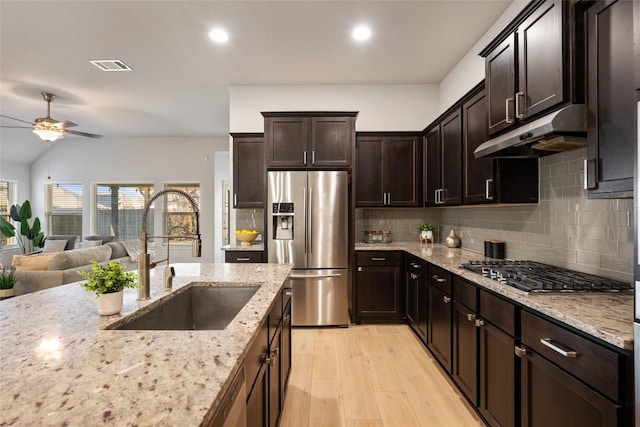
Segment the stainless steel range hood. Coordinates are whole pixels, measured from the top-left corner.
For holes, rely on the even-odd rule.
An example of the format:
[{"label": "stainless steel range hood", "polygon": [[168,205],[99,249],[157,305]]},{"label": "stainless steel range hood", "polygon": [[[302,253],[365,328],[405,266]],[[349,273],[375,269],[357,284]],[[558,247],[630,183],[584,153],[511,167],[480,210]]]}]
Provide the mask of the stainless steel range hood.
[{"label": "stainless steel range hood", "polygon": [[511,131],[484,142],[474,152],[475,158],[488,157],[510,158],[527,157],[539,157],[586,146],[587,109],[585,104],[571,104],[547,115],[525,124]]}]

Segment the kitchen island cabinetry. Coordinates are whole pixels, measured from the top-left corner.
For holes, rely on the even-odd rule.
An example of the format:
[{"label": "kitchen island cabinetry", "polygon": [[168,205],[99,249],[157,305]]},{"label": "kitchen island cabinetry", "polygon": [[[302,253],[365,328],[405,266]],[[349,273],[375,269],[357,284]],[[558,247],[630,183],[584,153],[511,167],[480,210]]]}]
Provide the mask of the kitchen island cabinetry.
[{"label": "kitchen island cabinetry", "polygon": [[355,112],[315,112],[311,113],[299,112],[264,112],[265,124],[266,163],[268,169],[349,168],[352,163],[352,156],[355,137]]},{"label": "kitchen island cabinetry", "polygon": [[582,80],[577,78],[576,59],[579,55],[579,49],[572,34],[575,30],[574,3],[560,0],[537,0],[532,2],[479,54],[485,58],[485,71],[487,86],[488,120],[488,129],[490,136],[516,126],[520,123],[549,110],[570,100],[580,102],[582,94],[581,85]]},{"label": "kitchen island cabinetry", "polygon": [[451,275],[448,271],[429,263],[428,272],[428,325],[427,346],[434,356],[441,364],[446,371],[451,375],[452,369],[452,289]]},{"label": "kitchen island cabinetry", "polygon": [[263,208],[265,196],[265,176],[263,148],[263,134],[259,133],[232,133],[233,143],[233,208]]},{"label": "kitchen island cabinetry", "polygon": [[632,361],[619,353],[587,339],[566,328],[527,311],[523,311],[521,320],[522,336],[522,345],[515,350],[521,358],[521,400],[522,416],[521,425],[525,427],[543,425],[619,426],[632,424],[632,412],[629,398],[632,394],[630,384],[624,379],[633,377]]},{"label": "kitchen island cabinetry", "polygon": [[414,133],[358,133],[356,141],[356,168],[355,172],[356,202],[356,207],[422,207],[422,139],[420,134]]},{"label": "kitchen island cabinetry", "polygon": [[636,103],[634,91],[633,2],[621,0],[598,1],[586,11],[587,31],[586,38],[587,44],[588,106],[587,126],[588,152],[585,167],[585,186],[589,191],[589,198],[608,198],[633,197],[634,157],[636,142],[635,130],[637,125],[635,118]]},{"label": "kitchen island cabinetry", "polygon": [[427,262],[411,254],[407,254],[405,266],[406,278],[406,314],[407,322],[425,345],[427,338],[427,308],[428,286],[427,278],[428,266]]},{"label": "kitchen island cabinetry", "polygon": [[398,251],[356,251],[356,323],[365,322],[403,322],[404,308],[404,287],[401,280],[403,252]]}]

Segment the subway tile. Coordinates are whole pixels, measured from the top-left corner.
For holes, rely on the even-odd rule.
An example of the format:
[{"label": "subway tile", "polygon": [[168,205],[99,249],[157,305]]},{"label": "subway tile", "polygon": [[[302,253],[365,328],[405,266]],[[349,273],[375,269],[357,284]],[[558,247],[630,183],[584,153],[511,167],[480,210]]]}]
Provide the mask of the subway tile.
[{"label": "subway tile", "polygon": [[634,237],[633,236],[633,228],[629,227],[604,227],[603,225],[602,229],[606,229],[608,231],[607,233],[608,239],[621,242],[632,242]]},{"label": "subway tile", "polygon": [[583,225],[601,225],[601,211],[588,211],[586,212],[577,212],[578,224]]},{"label": "subway tile", "polygon": [[633,271],[632,260],[625,258],[609,256],[605,255],[600,255],[600,267],[603,269],[612,270],[621,272],[632,273]]},{"label": "subway tile", "polygon": [[576,253],[576,257],[577,264],[596,267],[600,267],[600,255],[595,253],[587,252],[583,252],[579,250]]},{"label": "subway tile", "polygon": [[568,165],[565,161],[561,163],[552,164],[548,167],[550,167],[550,177],[554,177],[562,175],[567,175],[569,171]]}]

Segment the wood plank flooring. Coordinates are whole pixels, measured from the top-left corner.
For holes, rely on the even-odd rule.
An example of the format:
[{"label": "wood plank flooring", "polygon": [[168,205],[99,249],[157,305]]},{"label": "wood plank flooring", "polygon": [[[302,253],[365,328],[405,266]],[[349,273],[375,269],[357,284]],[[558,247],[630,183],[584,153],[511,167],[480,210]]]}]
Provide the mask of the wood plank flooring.
[{"label": "wood plank flooring", "polygon": [[293,328],[292,357],[293,363],[288,391],[281,421],[281,427],[326,426],[364,427],[397,426],[407,427],[414,426],[446,427],[459,426],[480,426],[484,425],[437,363],[419,341],[407,325],[360,325],[347,328],[307,329]]}]

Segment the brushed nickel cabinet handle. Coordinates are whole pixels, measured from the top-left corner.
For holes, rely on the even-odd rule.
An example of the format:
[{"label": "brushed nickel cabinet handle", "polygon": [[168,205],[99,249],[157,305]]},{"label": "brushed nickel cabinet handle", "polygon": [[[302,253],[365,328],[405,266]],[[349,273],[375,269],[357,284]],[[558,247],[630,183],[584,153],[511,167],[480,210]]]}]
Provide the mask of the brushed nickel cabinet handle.
[{"label": "brushed nickel cabinet handle", "polygon": [[475,321],[475,325],[476,327],[480,327],[484,326],[484,321],[481,319],[476,319]]},{"label": "brushed nickel cabinet handle", "polygon": [[522,119],[526,116],[524,114],[520,112],[520,107],[519,109],[520,104],[519,99],[520,98],[524,101],[525,101],[524,94],[524,92],[518,92],[516,93],[515,104],[515,108],[516,116],[518,119]]},{"label": "brushed nickel cabinet handle", "polygon": [[554,344],[550,338],[544,338],[540,339],[540,341],[541,345],[542,344],[553,351],[565,357],[570,358],[575,358],[579,355],[576,351],[570,350],[566,350]]},{"label": "brushed nickel cabinet handle", "polygon": [[374,261],[386,261],[386,257],[372,257],[371,260]]},{"label": "brushed nickel cabinet handle", "polygon": [[492,179],[487,179],[485,182],[485,198],[488,200],[493,200],[493,197],[490,193],[491,184],[493,183],[493,179],[491,178]]},{"label": "brushed nickel cabinet handle", "polygon": [[507,98],[505,101],[505,122],[509,124],[515,123],[514,122],[514,120],[509,118],[509,103],[512,103],[514,100],[514,98]]},{"label": "brushed nickel cabinet handle", "polygon": [[443,302],[446,304],[450,303],[451,299],[450,297],[444,296],[443,297]]},{"label": "brushed nickel cabinet handle", "polygon": [[596,159],[592,158],[591,159],[587,158],[588,159],[584,159],[584,190],[593,190],[597,189],[597,164]]},{"label": "brushed nickel cabinet handle", "polygon": [[250,261],[250,258],[248,257],[238,257],[237,256],[236,261]]},{"label": "brushed nickel cabinet handle", "polygon": [[476,318],[476,316],[472,313],[467,313],[467,315],[466,316],[468,321],[473,322]]},{"label": "brushed nickel cabinet handle", "polygon": [[237,205],[237,193],[234,193],[234,207],[238,206]]},{"label": "brushed nickel cabinet handle", "polygon": [[517,346],[515,346],[514,352],[516,356],[517,356],[521,358],[527,354],[527,352],[526,348]]},{"label": "brushed nickel cabinet handle", "polygon": [[439,283],[443,283],[446,282],[446,279],[439,277],[441,276],[436,275],[432,275],[432,278]]},{"label": "brushed nickel cabinet handle", "polygon": [[303,151],[303,164],[306,165],[307,163],[307,151]]},{"label": "brushed nickel cabinet handle", "polygon": [[312,165],[316,164],[315,163],[315,150],[312,150]]}]

